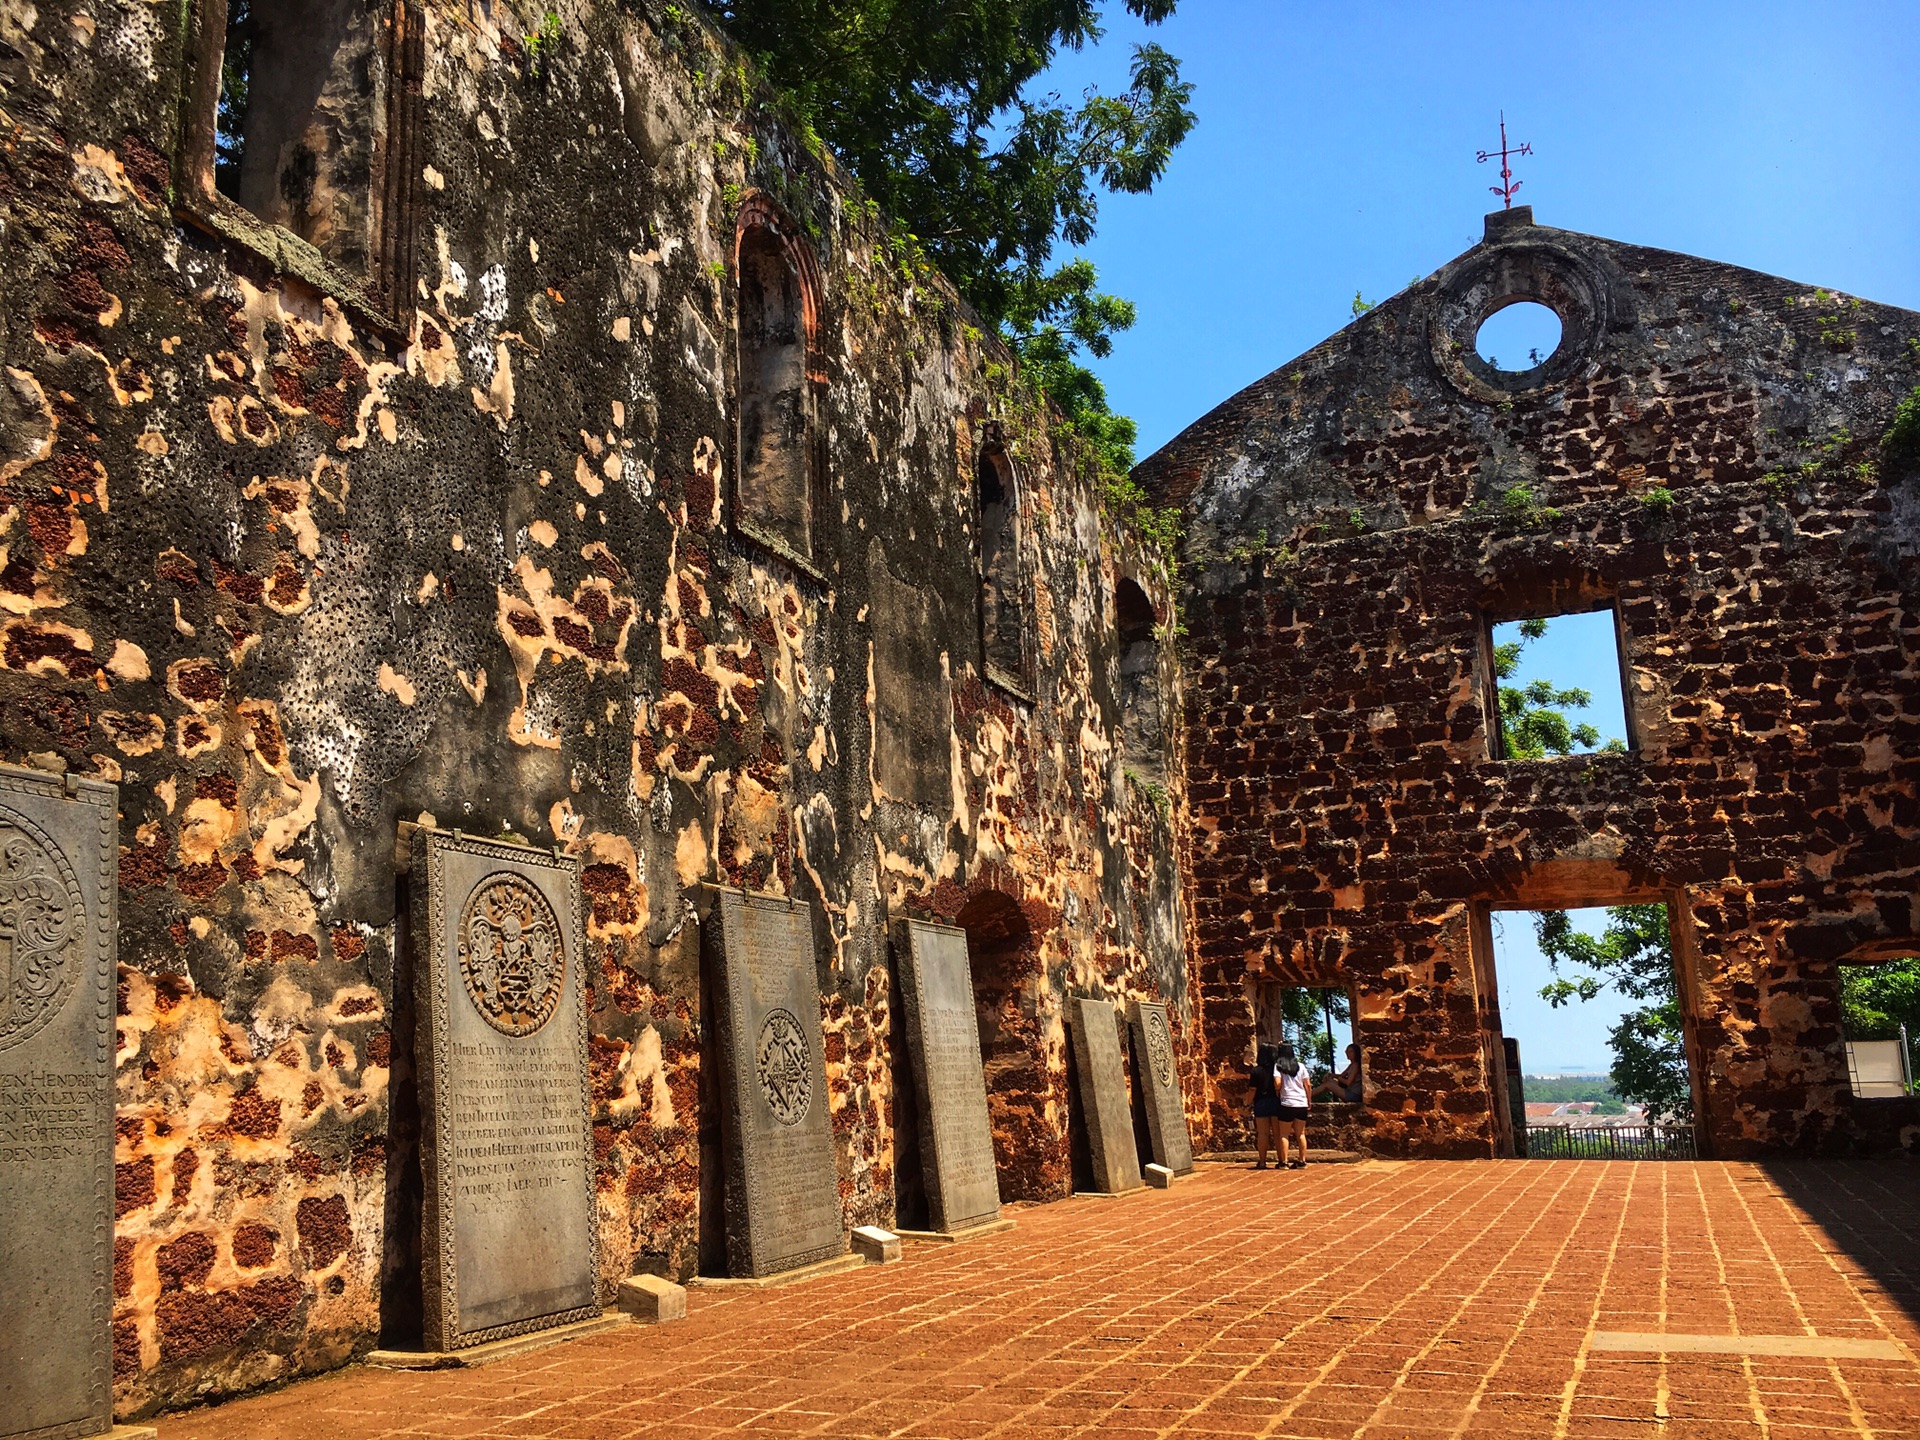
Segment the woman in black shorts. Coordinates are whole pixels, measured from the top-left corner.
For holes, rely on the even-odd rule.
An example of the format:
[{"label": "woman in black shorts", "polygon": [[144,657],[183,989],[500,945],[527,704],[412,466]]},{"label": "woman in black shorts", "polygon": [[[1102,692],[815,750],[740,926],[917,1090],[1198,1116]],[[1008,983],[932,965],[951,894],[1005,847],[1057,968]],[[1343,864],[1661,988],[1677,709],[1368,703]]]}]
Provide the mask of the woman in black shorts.
[{"label": "woman in black shorts", "polygon": [[[1253,1110],[1257,1155],[1256,1169],[1267,1169],[1267,1152],[1269,1145],[1278,1142],[1277,1128],[1281,1118],[1280,1098],[1276,1086],[1276,1065],[1282,1047],[1270,1042],[1261,1042],[1256,1046],[1255,1058],[1250,1073],[1253,1095]],[[1286,1163],[1286,1154],[1282,1148],[1277,1163],[1283,1168]]]},{"label": "woman in black shorts", "polygon": [[[1307,1122],[1310,1111],[1310,1075],[1298,1059],[1291,1045],[1283,1042],[1278,1047],[1273,1069],[1277,1135],[1280,1164],[1285,1168],[1305,1168],[1307,1153]],[[1297,1140],[1299,1155],[1298,1160],[1290,1159],[1290,1140]]]}]

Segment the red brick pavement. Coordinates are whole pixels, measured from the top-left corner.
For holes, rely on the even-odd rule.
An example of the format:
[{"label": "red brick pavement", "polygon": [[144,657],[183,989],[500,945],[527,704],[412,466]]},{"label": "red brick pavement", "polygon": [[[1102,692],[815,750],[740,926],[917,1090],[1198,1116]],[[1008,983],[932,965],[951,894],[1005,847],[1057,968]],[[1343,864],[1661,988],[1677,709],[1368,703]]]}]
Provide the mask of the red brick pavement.
[{"label": "red brick pavement", "polygon": [[[470,1371],[407,1373],[356,1368],[249,1400],[165,1418],[160,1440],[381,1440],[398,1437],[696,1440],[726,1432],[847,1437],[1272,1437],[1606,1436],[1807,1439],[1818,1436],[1920,1436],[1920,1208],[1915,1167],[1894,1163],[1768,1165],[1602,1162],[1371,1163],[1284,1173],[1209,1166],[1171,1191],[1017,1208],[1017,1231],[958,1246],[909,1246],[907,1260],[763,1292],[693,1291],[684,1324],[613,1331]],[[1901,1360],[1594,1351],[1594,1331],[1853,1337],[1894,1343]]]}]

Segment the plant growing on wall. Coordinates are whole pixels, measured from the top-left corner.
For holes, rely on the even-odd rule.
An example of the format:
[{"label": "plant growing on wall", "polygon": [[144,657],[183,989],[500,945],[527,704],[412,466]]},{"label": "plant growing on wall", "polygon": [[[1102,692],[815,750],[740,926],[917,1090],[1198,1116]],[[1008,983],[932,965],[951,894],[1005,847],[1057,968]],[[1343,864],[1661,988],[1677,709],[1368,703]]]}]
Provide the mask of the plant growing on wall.
[{"label": "plant growing on wall", "polygon": [[[1607,1038],[1615,1060],[1609,1073],[1615,1093],[1625,1102],[1643,1104],[1649,1117],[1688,1123],[1692,1120],[1692,1099],[1683,1039],[1683,1023],[1666,906],[1657,904],[1610,907],[1606,930],[1598,937],[1576,930],[1566,912],[1542,912],[1536,919],[1536,939],[1557,977],[1539,992],[1556,1009],[1574,1000],[1592,1001],[1609,987],[1626,998],[1647,1003],[1624,1013]],[[1575,971],[1571,976],[1560,974],[1563,965]]]},{"label": "plant growing on wall", "polygon": [[[1107,355],[1114,335],[1135,321],[1132,303],[1098,290],[1095,268],[1083,259],[1055,262],[1055,245],[1083,246],[1094,237],[1100,194],[1149,192],[1195,121],[1177,60],[1156,44],[1135,47],[1127,89],[1111,95],[1089,90],[1074,102],[1028,90],[1062,46],[1078,50],[1103,36],[1095,0],[714,0],[713,12],[795,105],[803,125],[833,147],[875,197],[983,316],[998,325],[1041,385],[1109,472],[1124,472],[1133,463],[1134,423],[1111,412],[1104,389],[1079,357]],[[1128,12],[1154,25],[1172,15],[1178,0],[1124,0]]]}]

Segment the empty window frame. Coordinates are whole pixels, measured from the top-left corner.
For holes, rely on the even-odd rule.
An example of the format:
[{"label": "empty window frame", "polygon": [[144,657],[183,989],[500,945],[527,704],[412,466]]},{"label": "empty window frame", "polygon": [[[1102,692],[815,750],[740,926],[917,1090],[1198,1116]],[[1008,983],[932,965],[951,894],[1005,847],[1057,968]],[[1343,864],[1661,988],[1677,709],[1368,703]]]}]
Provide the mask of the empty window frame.
[{"label": "empty window frame", "polygon": [[1594,608],[1513,619],[1490,616],[1485,635],[1486,714],[1490,756],[1499,761],[1633,750],[1638,744],[1627,700],[1626,657],[1616,608],[1609,603]]},{"label": "empty window frame", "polygon": [[1920,1069],[1920,958],[1898,958],[1863,964],[1844,964],[1839,967],[1841,1014],[1849,1083],[1856,1099],[1898,1098],[1916,1093],[1915,1078]]},{"label": "empty window frame", "polygon": [[1030,689],[1026,594],[1021,582],[1019,491],[1015,472],[999,438],[991,436],[983,443],[975,469],[976,513],[979,553],[981,653],[986,676],[1024,692]]},{"label": "empty window frame", "polygon": [[1122,752],[1126,768],[1155,785],[1164,784],[1166,771],[1165,713],[1158,639],[1158,614],[1142,587],[1131,578],[1121,577],[1116,583],[1114,598]]},{"label": "empty window frame", "polygon": [[191,54],[175,168],[176,195],[182,216],[325,292],[388,329],[398,326],[410,283],[411,217],[408,200],[423,69],[423,23],[418,5],[394,0],[197,0],[192,7]]},{"label": "empty window frame", "polygon": [[795,239],[795,226],[761,196],[743,205],[736,234],[737,352],[739,381],[738,460],[735,487],[736,517],[747,534],[803,560],[812,558],[825,488],[824,431],[818,420],[825,379],[818,356],[819,289],[811,253]]}]

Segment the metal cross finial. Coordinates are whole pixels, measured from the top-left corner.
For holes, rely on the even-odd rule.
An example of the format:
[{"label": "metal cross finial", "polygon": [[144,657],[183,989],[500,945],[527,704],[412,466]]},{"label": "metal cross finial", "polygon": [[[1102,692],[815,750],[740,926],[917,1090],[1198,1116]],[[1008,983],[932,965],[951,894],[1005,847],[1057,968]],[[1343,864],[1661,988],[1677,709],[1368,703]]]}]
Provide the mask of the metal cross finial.
[{"label": "metal cross finial", "polygon": [[1503,199],[1503,208],[1511,208],[1513,196],[1523,183],[1513,179],[1509,164],[1510,156],[1528,156],[1533,154],[1531,144],[1522,144],[1510,147],[1508,141],[1504,123],[1504,111],[1500,116],[1501,147],[1497,152],[1482,150],[1477,152],[1476,161],[1483,164],[1497,155],[1501,162],[1501,185],[1489,188]]}]

